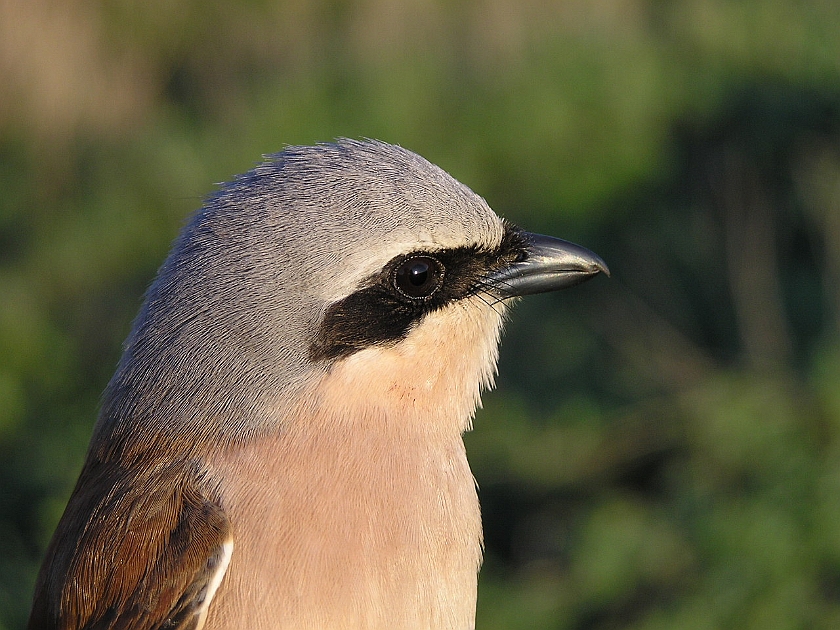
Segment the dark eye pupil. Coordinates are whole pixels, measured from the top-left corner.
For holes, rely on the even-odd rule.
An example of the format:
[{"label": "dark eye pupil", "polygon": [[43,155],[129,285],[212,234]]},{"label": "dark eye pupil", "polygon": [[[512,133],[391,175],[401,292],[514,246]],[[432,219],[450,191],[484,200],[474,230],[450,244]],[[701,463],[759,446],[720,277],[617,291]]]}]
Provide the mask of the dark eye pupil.
[{"label": "dark eye pupil", "polygon": [[430,296],[439,288],[442,277],[442,267],[438,261],[431,257],[419,256],[408,259],[399,266],[395,272],[394,281],[396,288],[403,294],[411,298],[425,298]]},{"label": "dark eye pupil", "polygon": [[429,265],[424,262],[415,262],[408,270],[408,280],[413,286],[418,287],[422,286],[428,280],[429,274]]}]

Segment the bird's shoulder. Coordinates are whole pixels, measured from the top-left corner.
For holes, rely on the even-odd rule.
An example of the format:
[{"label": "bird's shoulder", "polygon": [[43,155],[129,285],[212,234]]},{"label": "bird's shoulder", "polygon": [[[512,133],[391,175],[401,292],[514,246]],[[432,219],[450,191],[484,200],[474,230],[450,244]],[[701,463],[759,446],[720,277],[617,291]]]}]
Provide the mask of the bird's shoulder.
[{"label": "bird's shoulder", "polygon": [[228,566],[233,546],[230,523],[221,506],[210,498],[205,481],[195,467],[183,461],[129,466],[119,464],[87,462],[55,534],[37,582],[29,630],[128,630],[179,629],[201,630],[212,598]]}]

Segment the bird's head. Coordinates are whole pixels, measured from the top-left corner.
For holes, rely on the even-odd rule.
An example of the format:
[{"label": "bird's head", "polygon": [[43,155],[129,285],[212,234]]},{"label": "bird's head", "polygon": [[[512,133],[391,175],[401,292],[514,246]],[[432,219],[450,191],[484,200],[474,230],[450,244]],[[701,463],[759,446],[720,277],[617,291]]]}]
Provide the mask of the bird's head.
[{"label": "bird's head", "polygon": [[165,434],[191,441],[243,439],[276,427],[295,405],[331,405],[337,421],[352,421],[358,405],[373,411],[399,403],[411,418],[444,417],[439,430],[464,431],[472,417],[481,387],[491,384],[495,369],[498,337],[507,303],[517,296],[568,287],[607,269],[603,261],[586,249],[558,239],[530,234],[499,218],[482,198],[437,167],[406,149],[378,142],[342,140],[334,144],[289,148],[219,189],[186,225],[150,290],[130,336],[120,366],[107,391],[97,434]]}]

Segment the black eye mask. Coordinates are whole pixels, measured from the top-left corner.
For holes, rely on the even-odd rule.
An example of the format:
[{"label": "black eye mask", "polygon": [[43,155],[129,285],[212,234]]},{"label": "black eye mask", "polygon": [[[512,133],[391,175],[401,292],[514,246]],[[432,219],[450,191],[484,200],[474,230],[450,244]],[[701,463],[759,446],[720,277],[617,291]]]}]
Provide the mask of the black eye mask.
[{"label": "black eye mask", "polygon": [[311,344],[309,350],[310,360],[320,361],[346,357],[362,349],[375,345],[389,345],[404,339],[414,324],[426,315],[452,302],[481,292],[488,274],[521,260],[525,255],[526,244],[520,229],[508,223],[502,242],[494,251],[488,251],[475,247],[463,247],[429,252],[417,251],[394,258],[377,274],[366,281],[361,288],[328,308]]}]

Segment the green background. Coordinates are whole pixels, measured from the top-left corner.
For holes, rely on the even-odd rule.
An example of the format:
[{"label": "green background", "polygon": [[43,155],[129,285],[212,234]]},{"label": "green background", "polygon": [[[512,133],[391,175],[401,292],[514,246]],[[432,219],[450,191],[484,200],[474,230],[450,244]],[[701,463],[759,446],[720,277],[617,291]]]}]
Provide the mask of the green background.
[{"label": "green background", "polygon": [[23,628],[38,563],[78,473],[96,410],[142,296],[184,219],[214,187],[286,145],[365,136],[398,143],[437,163],[486,198],[498,213],[532,231],[554,234],[589,246],[607,260],[614,274],[558,294],[531,297],[516,307],[503,342],[497,391],[486,395],[467,445],[483,503],[488,551],[480,587],[478,626],[484,629],[779,629],[840,627],[840,9],[835,0],[528,0],[305,2],[6,0],[0,3],[0,629]]}]

